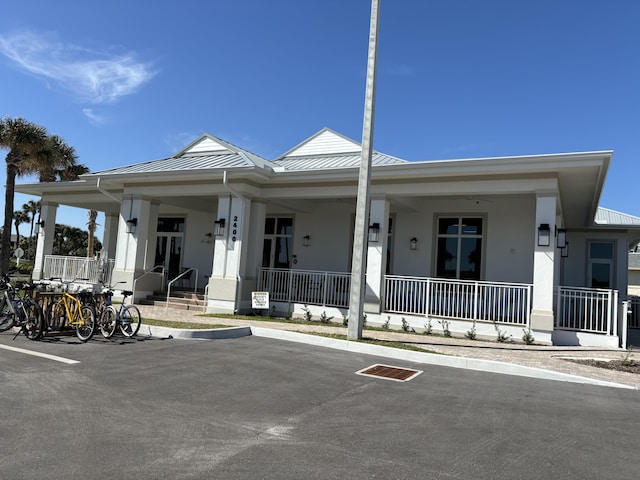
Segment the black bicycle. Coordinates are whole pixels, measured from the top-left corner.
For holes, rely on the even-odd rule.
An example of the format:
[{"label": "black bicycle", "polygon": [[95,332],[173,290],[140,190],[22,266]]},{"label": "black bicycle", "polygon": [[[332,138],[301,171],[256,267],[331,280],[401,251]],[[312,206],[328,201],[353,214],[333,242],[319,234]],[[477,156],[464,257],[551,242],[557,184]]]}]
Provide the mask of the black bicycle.
[{"label": "black bicycle", "polygon": [[[16,336],[21,332],[31,340],[37,340],[43,335],[44,316],[41,306],[29,295],[33,290],[33,286],[25,282],[21,283],[18,288],[14,287],[11,280],[7,274],[3,274],[0,278],[0,332],[6,331],[14,327],[19,327],[20,329]],[[24,294],[19,294],[21,289]]]}]

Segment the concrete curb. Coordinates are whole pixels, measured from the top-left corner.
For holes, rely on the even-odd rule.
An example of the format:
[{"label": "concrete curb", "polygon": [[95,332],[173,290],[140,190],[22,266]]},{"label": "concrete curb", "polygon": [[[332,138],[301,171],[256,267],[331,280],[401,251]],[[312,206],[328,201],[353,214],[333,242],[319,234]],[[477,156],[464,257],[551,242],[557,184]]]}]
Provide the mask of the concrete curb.
[{"label": "concrete curb", "polygon": [[207,330],[185,329],[151,326],[143,324],[138,335],[148,335],[152,337],[170,337],[184,339],[221,339],[238,338],[251,335],[261,337],[294,342],[351,352],[379,356],[398,360],[479,371],[574,383],[635,390],[633,386],[587,378],[579,376],[503,362],[420,352],[351,341],[336,339],[296,332],[258,327],[233,327]]},{"label": "concrete curb", "polygon": [[138,335],[152,337],[188,339],[201,339],[205,340],[224,339],[236,338],[253,335],[250,327],[235,327],[211,329],[181,329],[148,325],[142,323]]}]

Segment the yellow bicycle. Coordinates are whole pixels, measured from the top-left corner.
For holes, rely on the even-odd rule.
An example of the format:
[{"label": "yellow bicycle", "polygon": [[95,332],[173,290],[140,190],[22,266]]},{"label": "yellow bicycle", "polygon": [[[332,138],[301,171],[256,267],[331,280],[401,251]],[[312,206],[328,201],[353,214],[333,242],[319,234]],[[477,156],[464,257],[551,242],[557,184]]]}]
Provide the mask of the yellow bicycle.
[{"label": "yellow bicycle", "polygon": [[86,342],[93,337],[95,326],[95,314],[92,308],[84,303],[84,296],[92,296],[92,292],[84,291],[73,294],[63,291],[60,298],[50,305],[48,312],[47,319],[48,326],[54,329],[60,329],[67,325],[73,328],[79,340]]}]

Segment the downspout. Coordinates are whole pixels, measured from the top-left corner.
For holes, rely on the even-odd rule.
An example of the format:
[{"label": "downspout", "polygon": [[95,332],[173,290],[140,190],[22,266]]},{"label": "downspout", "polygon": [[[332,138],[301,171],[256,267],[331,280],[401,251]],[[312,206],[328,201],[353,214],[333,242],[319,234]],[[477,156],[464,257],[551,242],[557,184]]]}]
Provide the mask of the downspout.
[{"label": "downspout", "polygon": [[101,177],[98,177],[97,183],[96,187],[98,191],[102,193],[106,196],[113,200],[117,203],[121,203],[121,201],[117,198],[105,190],[100,187],[101,179]]},{"label": "downspout", "polygon": [[[243,201],[242,208],[242,220],[244,223],[244,202],[248,199],[231,187],[228,182],[228,175],[226,169],[223,173],[223,184],[226,189],[234,196],[239,199]],[[240,302],[241,300],[240,295],[242,291],[243,281],[242,275],[238,275],[238,288],[236,292],[236,296],[235,301],[236,306],[235,311],[237,311],[240,306]],[[223,274],[226,278],[227,258],[227,248],[225,248],[224,268]],[[231,213],[231,201],[229,207],[229,211],[227,216],[230,225]],[[227,234],[229,230],[227,229]],[[244,236],[244,230],[243,233]]]}]

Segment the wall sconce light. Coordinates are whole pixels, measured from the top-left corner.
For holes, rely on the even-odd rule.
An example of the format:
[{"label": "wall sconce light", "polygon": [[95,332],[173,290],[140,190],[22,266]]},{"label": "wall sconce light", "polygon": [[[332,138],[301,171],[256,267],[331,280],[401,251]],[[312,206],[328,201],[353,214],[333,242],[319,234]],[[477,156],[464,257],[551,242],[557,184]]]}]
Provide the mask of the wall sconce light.
[{"label": "wall sconce light", "polygon": [[417,245],[418,241],[416,237],[414,237],[410,239],[410,249],[413,250],[417,250]]},{"label": "wall sconce light", "polygon": [[569,243],[567,240],[565,243],[565,246],[560,249],[561,253],[561,258],[567,258],[569,255]]},{"label": "wall sconce light", "polygon": [[37,234],[39,233],[41,228],[43,229],[45,225],[45,221],[43,220],[40,221],[35,223],[34,233]]},{"label": "wall sconce light", "polygon": [[126,221],[126,233],[134,234],[136,232],[137,224],[137,218],[132,218]]},{"label": "wall sconce light", "polygon": [[550,228],[549,224],[540,224],[538,228],[538,246],[550,246]]},{"label": "wall sconce light", "polygon": [[224,236],[225,226],[225,220],[226,219],[222,218],[221,219],[214,221],[214,235],[217,236]]},{"label": "wall sconce light", "polygon": [[202,242],[203,243],[212,243],[213,241],[213,235],[210,231],[209,233],[205,234],[203,239]]},{"label": "wall sconce light", "polygon": [[305,246],[305,247],[310,245],[310,237],[309,235],[305,235],[303,238],[303,246]]},{"label": "wall sconce light", "polygon": [[562,228],[556,230],[556,244],[557,248],[564,249],[567,244],[566,229]]},{"label": "wall sconce light", "polygon": [[376,222],[368,226],[368,241],[374,243],[379,241],[380,228],[380,224]]}]

